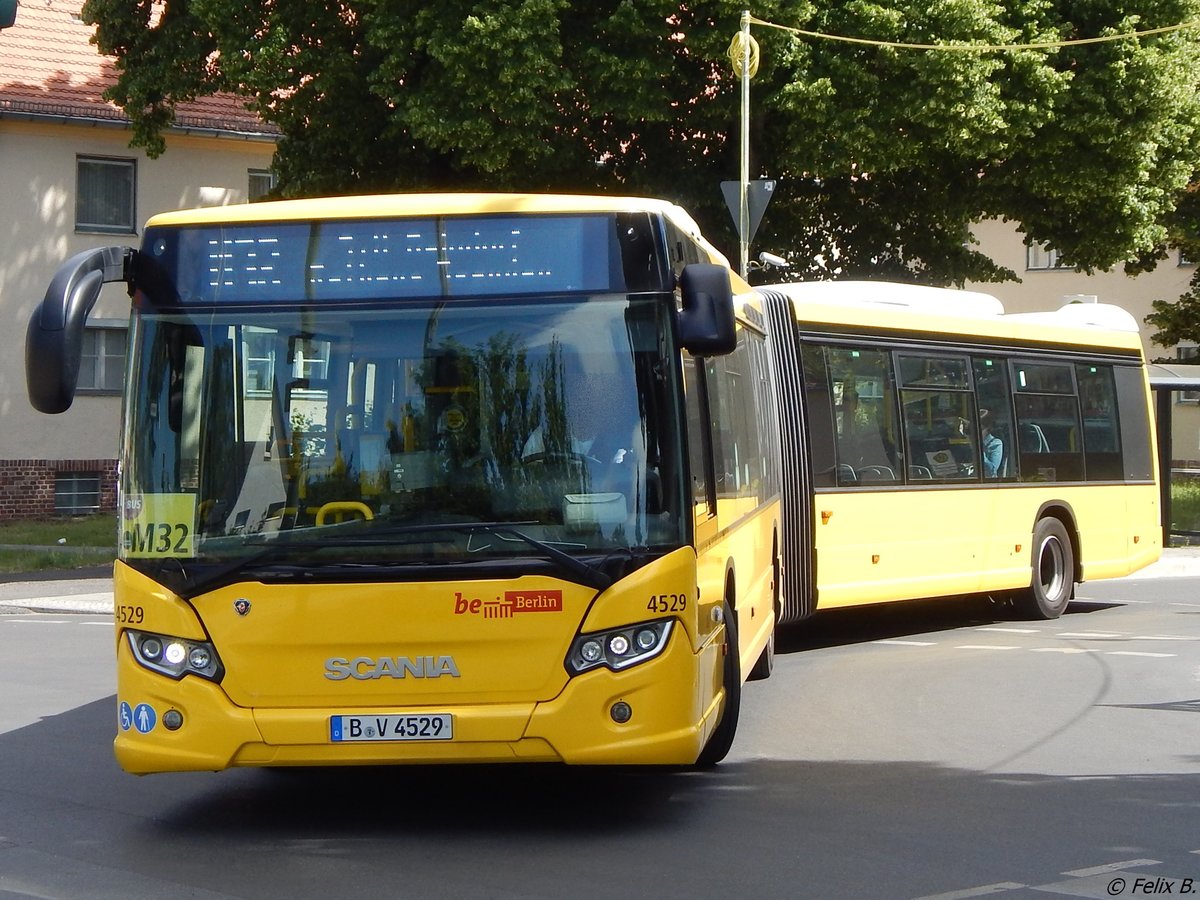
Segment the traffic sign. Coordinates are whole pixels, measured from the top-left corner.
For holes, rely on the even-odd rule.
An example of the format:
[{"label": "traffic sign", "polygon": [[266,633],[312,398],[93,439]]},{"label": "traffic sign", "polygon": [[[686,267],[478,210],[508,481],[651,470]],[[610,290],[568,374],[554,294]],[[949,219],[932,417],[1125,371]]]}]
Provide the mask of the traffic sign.
[{"label": "traffic sign", "polygon": [[758,179],[747,182],[747,200],[749,216],[749,235],[740,235],[740,183],[736,181],[721,181],[721,189],[732,215],[741,240],[748,244],[752,239],[760,224],[766,208],[772,196],[777,183],[776,179]]}]

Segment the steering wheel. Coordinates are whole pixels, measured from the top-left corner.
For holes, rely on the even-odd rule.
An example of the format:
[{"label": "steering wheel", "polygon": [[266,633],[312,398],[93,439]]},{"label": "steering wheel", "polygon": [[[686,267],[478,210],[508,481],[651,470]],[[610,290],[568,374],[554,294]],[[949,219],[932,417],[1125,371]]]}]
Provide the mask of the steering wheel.
[{"label": "steering wheel", "polygon": [[601,460],[588,454],[575,451],[555,451],[551,452],[542,452],[529,455],[522,459],[522,465],[537,464],[545,464],[553,462],[573,462],[583,466],[603,465]]}]

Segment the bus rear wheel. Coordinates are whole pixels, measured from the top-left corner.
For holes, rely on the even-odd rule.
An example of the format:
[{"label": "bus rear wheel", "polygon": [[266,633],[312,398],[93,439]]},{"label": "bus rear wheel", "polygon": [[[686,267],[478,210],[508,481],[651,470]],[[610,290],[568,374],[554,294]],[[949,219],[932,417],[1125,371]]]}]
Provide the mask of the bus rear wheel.
[{"label": "bus rear wheel", "polygon": [[723,760],[732,746],[737,727],[740,712],[741,682],[739,651],[734,614],[729,602],[725,601],[723,605],[723,613],[725,625],[725,645],[723,667],[723,688],[725,697],[720,720],[697,759],[697,765],[705,768],[714,766]]},{"label": "bus rear wheel", "polygon": [[1021,608],[1030,618],[1051,619],[1059,617],[1066,608],[1073,594],[1074,586],[1074,552],[1070,537],[1064,524],[1058,518],[1048,517],[1039,520],[1034,530],[1032,556],[1032,576],[1030,588],[1021,596]]}]

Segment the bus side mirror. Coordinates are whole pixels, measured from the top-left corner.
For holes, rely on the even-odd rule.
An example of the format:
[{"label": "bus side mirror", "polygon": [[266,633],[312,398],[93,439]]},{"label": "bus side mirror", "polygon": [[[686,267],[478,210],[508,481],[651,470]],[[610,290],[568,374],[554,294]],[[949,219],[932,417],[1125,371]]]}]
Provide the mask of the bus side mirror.
[{"label": "bus side mirror", "polygon": [[72,405],[78,380],[84,327],[88,314],[94,306],[104,283],[127,280],[127,263],[135,251],[122,247],[109,247],[84,251],[68,259],[57,271],[43,299],[31,315],[26,338],[26,368],[27,388],[31,405],[41,413],[61,413]]},{"label": "bus side mirror", "polygon": [[720,265],[695,263],[684,267],[680,280],[682,307],[677,316],[680,345],[695,356],[717,356],[732,353],[736,346],[735,316],[728,269]]}]

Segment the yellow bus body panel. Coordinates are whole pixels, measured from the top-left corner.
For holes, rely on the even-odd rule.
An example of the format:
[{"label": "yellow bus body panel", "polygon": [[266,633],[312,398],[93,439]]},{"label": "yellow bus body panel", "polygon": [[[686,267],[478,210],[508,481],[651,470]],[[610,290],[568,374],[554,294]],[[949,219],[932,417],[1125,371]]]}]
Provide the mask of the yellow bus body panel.
[{"label": "yellow bus body panel", "polygon": [[741,674],[744,678],[766,647],[775,630],[777,611],[775,607],[772,552],[781,514],[778,499],[762,505],[750,497],[718,497],[717,516],[697,528],[698,574],[702,607],[710,611],[720,606],[725,596],[727,578],[732,577]]},{"label": "yellow bus body panel", "polygon": [[[146,703],[154,712],[155,724],[145,733],[119,723],[115,751],[120,766],[133,773],[220,769],[232,766],[531,761],[631,764],[692,764],[721,715],[721,624],[696,601],[696,556],[684,547],[642,568],[601,593],[559,579],[532,576],[515,580],[402,584],[274,585],[242,583],[185,601],[118,562],[115,584],[117,606],[137,611],[138,624],[117,624],[118,703],[134,708]],[[659,656],[616,673],[603,667],[570,677],[564,663],[576,634],[667,618],[674,624],[665,648]],[[189,674],[178,681],[147,669],[135,659],[125,628],[212,641],[226,670],[220,685]],[[332,715],[449,713],[453,716],[453,741],[332,742],[329,734]],[[373,661],[397,657],[427,668],[421,677],[374,674]],[[341,659],[361,676],[330,679],[326,660]],[[685,599],[672,615],[651,612],[663,596]],[[633,710],[628,723],[616,724],[609,710],[620,700]],[[161,722],[168,709],[182,716],[183,726],[171,732]],[[249,610],[239,615],[237,600],[249,601]]]},{"label": "yellow bus body panel", "polygon": [[1040,510],[1059,511],[1075,539],[1080,581],[1127,575],[1153,562],[1160,556],[1162,537],[1156,485],[1013,485],[995,487],[880,491],[822,492],[814,498],[818,609],[928,597],[1017,590],[1029,587],[1032,576],[1032,534]]}]

